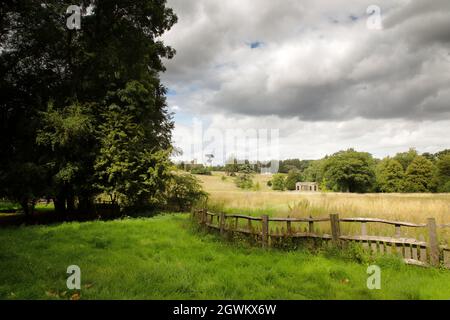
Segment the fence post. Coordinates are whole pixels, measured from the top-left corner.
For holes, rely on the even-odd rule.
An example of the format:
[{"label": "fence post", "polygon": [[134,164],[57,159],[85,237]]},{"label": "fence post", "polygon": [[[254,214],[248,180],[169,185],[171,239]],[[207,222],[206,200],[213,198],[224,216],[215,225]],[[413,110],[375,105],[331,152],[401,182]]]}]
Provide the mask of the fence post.
[{"label": "fence post", "polygon": [[225,215],[224,213],[220,213],[220,222],[219,220],[220,234],[222,234],[223,235],[225,231]]},{"label": "fence post", "polygon": [[263,248],[267,248],[268,247],[269,229],[269,219],[268,215],[263,215],[262,218],[262,246]]},{"label": "fence post", "polygon": [[[314,223],[313,221],[309,221],[308,224],[308,232],[309,234],[313,234],[314,232]],[[312,218],[311,216],[310,218]]]},{"label": "fence post", "polygon": [[395,225],[395,237],[397,238],[401,238],[401,226],[399,225]]},{"label": "fence post", "polygon": [[439,266],[439,260],[440,256],[439,245],[437,234],[436,222],[435,218],[428,218],[427,221],[428,232],[429,234],[428,242],[430,258],[430,264],[433,266]]},{"label": "fence post", "polygon": [[340,232],[340,225],[339,214],[330,214],[330,218],[332,235],[332,240],[334,244],[339,244]]},{"label": "fence post", "polygon": [[287,235],[291,236],[292,234],[292,228],[291,221],[287,221]]},{"label": "fence post", "polygon": [[207,219],[207,209],[202,209],[201,214],[201,223],[202,225],[206,225]]}]

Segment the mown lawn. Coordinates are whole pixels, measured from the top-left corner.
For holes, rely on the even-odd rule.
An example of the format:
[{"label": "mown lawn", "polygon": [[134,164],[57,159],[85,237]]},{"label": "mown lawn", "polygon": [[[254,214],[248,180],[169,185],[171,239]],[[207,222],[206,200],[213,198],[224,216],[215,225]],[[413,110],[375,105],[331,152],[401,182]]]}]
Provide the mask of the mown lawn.
[{"label": "mown lawn", "polygon": [[57,225],[0,229],[0,299],[69,299],[75,293],[66,288],[67,266],[78,265],[81,269],[82,288],[80,294],[80,299],[433,299],[450,299],[450,271],[405,266],[395,259],[380,258],[377,263],[382,269],[382,289],[373,291],[366,289],[367,265],[326,254],[313,254],[299,250],[290,252],[274,250],[269,251],[225,242],[215,236],[198,232],[191,224],[187,215],[167,215],[144,219],[130,219],[105,222],[69,223]]}]

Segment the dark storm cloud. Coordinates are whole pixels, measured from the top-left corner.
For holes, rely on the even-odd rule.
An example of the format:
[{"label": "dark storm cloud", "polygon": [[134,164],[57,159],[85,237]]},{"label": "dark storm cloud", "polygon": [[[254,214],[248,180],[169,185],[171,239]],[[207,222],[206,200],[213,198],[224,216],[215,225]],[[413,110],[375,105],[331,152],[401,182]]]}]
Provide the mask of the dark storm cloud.
[{"label": "dark storm cloud", "polygon": [[[164,39],[178,50],[177,57],[169,63],[164,82],[178,93],[170,101],[191,112],[203,114],[224,113],[259,117],[274,115],[283,118],[297,118],[310,121],[339,121],[356,118],[426,120],[450,118],[450,4],[449,0],[423,1],[380,1],[384,30],[368,30],[366,8],[372,1],[304,1],[243,1],[195,1],[173,0],[168,3],[174,7],[180,18],[180,24]],[[250,47],[250,43],[264,43],[256,49]]]}]

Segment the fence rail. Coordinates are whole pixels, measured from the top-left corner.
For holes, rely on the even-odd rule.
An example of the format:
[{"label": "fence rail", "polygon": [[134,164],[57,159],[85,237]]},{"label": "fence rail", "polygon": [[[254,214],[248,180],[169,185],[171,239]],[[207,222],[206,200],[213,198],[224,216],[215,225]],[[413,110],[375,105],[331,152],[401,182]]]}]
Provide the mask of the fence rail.
[{"label": "fence rail", "polygon": [[[444,266],[450,269],[450,246],[439,244],[438,230],[450,227],[450,224],[437,225],[434,218],[428,218],[426,224],[421,224],[372,218],[340,218],[338,214],[332,214],[327,217],[283,218],[273,218],[266,215],[258,217],[235,214],[214,213],[206,210],[195,210],[193,216],[197,222],[208,228],[218,230],[221,234],[236,233],[253,236],[258,240],[262,247],[270,247],[274,242],[289,238],[296,239],[319,239],[332,242],[339,247],[349,243],[360,243],[366,248],[375,253],[400,255],[406,263],[423,266]],[[395,227],[395,234],[391,236],[369,235],[367,231],[367,224],[387,224]],[[427,234],[427,240],[422,235],[419,239],[402,236],[402,228],[410,228],[423,229]],[[359,235],[344,234],[341,227],[342,223],[360,224],[361,230]],[[326,222],[331,234],[319,231],[318,225]]]}]

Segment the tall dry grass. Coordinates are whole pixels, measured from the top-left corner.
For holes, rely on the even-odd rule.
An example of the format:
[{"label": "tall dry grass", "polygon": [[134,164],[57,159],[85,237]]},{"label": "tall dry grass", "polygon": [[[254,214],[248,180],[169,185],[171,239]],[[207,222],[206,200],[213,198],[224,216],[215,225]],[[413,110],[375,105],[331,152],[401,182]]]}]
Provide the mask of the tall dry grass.
[{"label": "tall dry grass", "polygon": [[[229,177],[223,180],[220,173],[215,173],[212,177],[202,178],[205,189],[210,195],[209,208],[219,211],[257,215],[266,214],[279,217],[312,217],[326,216],[332,213],[338,213],[342,217],[373,217],[382,219],[420,223],[426,223],[427,218],[434,217],[438,224],[450,224],[450,194],[362,194],[326,193],[275,192],[265,188],[260,191],[242,191],[234,186],[233,179]],[[368,231],[390,235],[394,232],[393,227],[375,224],[368,224]],[[347,231],[355,234],[359,233],[358,224],[353,224],[344,227]],[[403,235],[416,235],[420,230],[402,228]],[[440,230],[444,239],[450,239],[450,228]],[[261,184],[268,180],[268,177],[258,175],[257,179]]]},{"label": "tall dry grass", "polygon": [[375,217],[385,219],[423,223],[430,217],[436,218],[439,223],[450,223],[450,195],[406,194],[354,194],[332,193],[303,194],[292,192],[264,192],[214,191],[210,193],[210,205],[221,205],[227,208],[268,210],[275,216],[312,216],[327,215],[331,213],[338,213],[345,217]]}]

